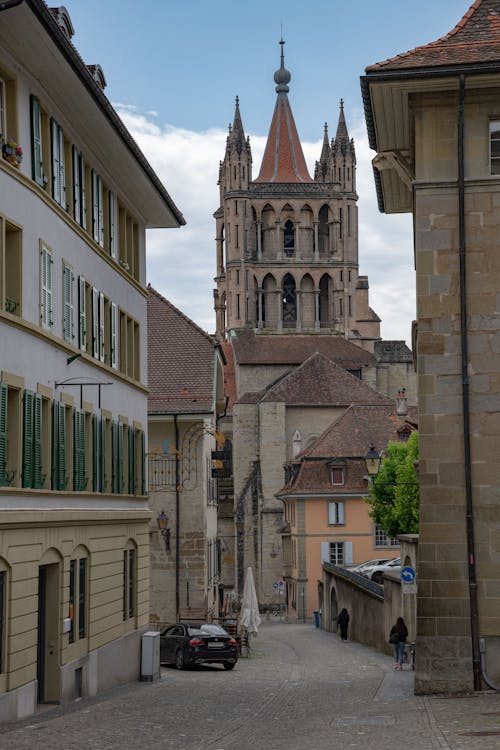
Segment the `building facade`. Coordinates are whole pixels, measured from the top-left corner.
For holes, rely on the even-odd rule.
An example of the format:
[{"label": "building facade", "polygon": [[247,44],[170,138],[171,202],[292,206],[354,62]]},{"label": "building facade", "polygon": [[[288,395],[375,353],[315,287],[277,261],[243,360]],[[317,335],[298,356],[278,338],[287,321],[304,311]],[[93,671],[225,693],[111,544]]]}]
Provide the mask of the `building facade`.
[{"label": "building facade", "polygon": [[[218,430],[218,420],[225,408],[223,381],[224,356],[215,338],[207,334],[152,288],[148,286],[148,361],[149,383],[148,412],[148,478],[149,502],[153,515],[151,522],[151,620],[160,626],[179,621],[188,609],[195,609],[210,619],[219,615],[219,601],[224,598],[220,588],[220,559],[223,541],[219,538],[217,524],[218,496],[217,489],[218,475],[224,473],[223,458],[227,452],[223,436]],[[161,512],[168,517],[163,533],[159,530],[157,521]]]},{"label": "building facade", "polygon": [[370,144],[375,151],[376,181],[380,210],[387,212],[414,211],[418,328],[415,335],[418,383],[421,504],[417,583],[417,656],[415,684],[417,693],[458,692],[500,684],[500,564],[498,556],[500,471],[497,453],[499,435],[500,389],[497,371],[499,326],[498,290],[499,286],[500,169],[498,165],[500,57],[499,4],[491,0],[476,0],[458,24],[444,38],[367,68],[362,85]]},{"label": "building facade", "polygon": [[147,366],[146,344],[145,227],[173,227],[185,222],[102,92],[106,81],[99,65],[86,66],[71,43],[73,28],[65,8],[50,9],[40,0],[2,4],[0,11],[0,130],[2,142],[0,177],[0,721],[11,721],[33,713],[38,703],[68,701],[140,676],[140,636],[149,623],[149,513],[146,492]]}]

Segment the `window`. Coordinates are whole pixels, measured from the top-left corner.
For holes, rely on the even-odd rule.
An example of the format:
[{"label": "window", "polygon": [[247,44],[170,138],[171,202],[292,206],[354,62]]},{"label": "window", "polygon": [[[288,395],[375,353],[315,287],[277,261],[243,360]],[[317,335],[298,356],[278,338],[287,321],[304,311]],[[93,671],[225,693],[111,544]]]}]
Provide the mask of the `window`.
[{"label": "window", "polygon": [[107,207],[107,211],[105,215],[105,248],[112,257],[116,259],[117,253],[117,239],[116,235],[117,231],[116,212],[117,212],[116,203],[116,198],[113,192],[107,190],[107,199],[106,203]]},{"label": "window", "polygon": [[125,455],[125,425],[118,422],[112,422],[111,429],[112,451],[112,492],[120,494],[124,493],[124,477]]},{"label": "window", "polygon": [[345,465],[330,465],[330,471],[331,481],[332,485],[345,485]]},{"label": "window", "polygon": [[119,368],[121,372],[136,380],[140,380],[140,347],[139,324],[127,315],[124,311],[120,310],[119,315]]},{"label": "window", "polygon": [[86,229],[87,220],[86,209],[86,178],[85,161],[82,153],[72,146],[72,166],[73,188],[73,215],[76,222]]},{"label": "window", "polygon": [[87,557],[70,559],[69,580],[69,615],[71,622],[69,634],[69,643],[74,643],[77,639],[82,639],[86,637],[87,629],[87,578],[88,572]]},{"label": "window", "polygon": [[106,444],[106,420],[93,414],[92,419],[92,467],[93,477],[92,488],[94,492],[105,492],[105,466]]},{"label": "window", "polygon": [[351,565],[353,560],[352,546],[352,542],[342,541],[336,541],[332,542],[321,542],[321,554],[322,562],[330,563],[336,565]]},{"label": "window", "polygon": [[118,308],[115,303],[111,302],[110,307],[110,366],[116,369],[118,368]]},{"label": "window", "polygon": [[345,523],[344,502],[328,502],[328,525],[341,525]]},{"label": "window", "polygon": [[136,549],[131,546],[123,552],[123,621],[135,617],[136,607]]},{"label": "window", "polygon": [[118,259],[120,266],[132,274],[134,278],[139,279],[140,270],[139,267],[139,231],[138,224],[124,207],[118,202]]},{"label": "window", "polygon": [[32,177],[34,181],[42,187],[45,187],[42,141],[42,117],[40,103],[37,97],[31,95],[31,135],[32,157]]},{"label": "window", "polygon": [[490,163],[491,175],[496,175],[500,174],[500,120],[496,120],[494,121],[490,121],[489,125],[490,143]]},{"label": "window", "polygon": [[53,268],[52,251],[42,242],[40,254],[41,258],[40,267],[40,319],[42,328],[50,330],[53,326],[53,318],[52,320],[53,308],[52,292],[53,282]]},{"label": "window", "polygon": [[0,214],[0,310],[21,317],[21,279],[22,257],[22,233],[20,228],[12,223],[5,217]]},{"label": "window", "polygon": [[0,382],[0,486],[21,486],[22,460],[21,448],[22,444],[22,438],[20,430],[21,424],[21,393],[20,389],[9,385],[5,382]]},{"label": "window", "polygon": [[295,249],[295,230],[293,222],[291,220],[287,220],[284,225],[284,252],[287,257],[293,256]]},{"label": "window", "polygon": [[89,286],[84,277],[79,275],[78,284],[78,345],[81,351],[87,351],[88,339],[87,330],[88,332],[88,321],[87,300],[89,293]]},{"label": "window", "polygon": [[42,396],[27,390],[24,392],[23,405],[23,453],[22,476],[22,486],[26,488],[42,488],[44,481],[42,474]]},{"label": "window", "polygon": [[93,170],[91,170],[92,209],[92,238],[102,247],[104,247],[104,224],[103,201],[103,185],[101,177]]},{"label": "window", "polygon": [[64,263],[63,264],[63,336],[64,340],[70,343],[73,343],[75,337],[74,332],[74,275],[71,267]]},{"label": "window", "polygon": [[386,533],[381,529],[377,526],[375,526],[375,547],[400,547],[398,539],[388,537]]},{"label": "window", "polygon": [[55,201],[65,210],[67,209],[66,200],[66,187],[65,164],[65,147],[63,131],[56,121],[52,117],[51,122],[51,155],[52,177],[52,195]]}]

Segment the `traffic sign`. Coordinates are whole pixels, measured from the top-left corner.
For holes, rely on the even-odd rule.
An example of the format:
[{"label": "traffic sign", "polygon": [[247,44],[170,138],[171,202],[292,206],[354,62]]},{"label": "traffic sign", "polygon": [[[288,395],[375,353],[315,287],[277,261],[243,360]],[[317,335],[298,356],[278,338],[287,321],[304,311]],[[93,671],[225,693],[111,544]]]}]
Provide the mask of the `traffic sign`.
[{"label": "traffic sign", "polygon": [[412,583],[414,582],[416,578],[416,574],[415,570],[411,567],[407,566],[408,567],[404,567],[401,571],[401,577],[404,583]]},{"label": "traffic sign", "polygon": [[273,589],[278,589],[279,584],[277,583],[279,582],[273,582]]}]

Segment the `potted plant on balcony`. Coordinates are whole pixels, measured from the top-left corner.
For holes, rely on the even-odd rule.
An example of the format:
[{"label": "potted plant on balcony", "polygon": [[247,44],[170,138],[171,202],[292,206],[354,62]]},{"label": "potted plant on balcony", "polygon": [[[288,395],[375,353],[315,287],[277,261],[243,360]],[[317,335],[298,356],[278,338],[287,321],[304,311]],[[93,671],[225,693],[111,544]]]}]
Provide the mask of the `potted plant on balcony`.
[{"label": "potted plant on balcony", "polygon": [[18,167],[22,161],[23,156],[22,149],[14,140],[10,139],[6,139],[0,135],[0,141],[2,145],[2,155],[5,160],[13,166]]}]

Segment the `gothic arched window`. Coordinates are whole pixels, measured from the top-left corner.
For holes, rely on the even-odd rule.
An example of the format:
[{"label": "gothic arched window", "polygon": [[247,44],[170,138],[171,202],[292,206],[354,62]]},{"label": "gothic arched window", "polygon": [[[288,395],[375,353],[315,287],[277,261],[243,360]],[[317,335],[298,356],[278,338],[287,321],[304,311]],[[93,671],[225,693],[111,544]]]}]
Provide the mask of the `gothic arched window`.
[{"label": "gothic arched window", "polygon": [[297,311],[296,288],[295,281],[290,273],[283,278],[282,291],[282,300],[283,326],[286,327],[292,328],[296,327],[297,317]]},{"label": "gothic arched window", "polygon": [[293,256],[295,249],[295,230],[293,222],[291,220],[287,220],[284,225],[284,251],[285,255],[289,257]]},{"label": "gothic arched window", "polygon": [[330,277],[326,274],[321,277],[319,284],[319,318],[321,327],[331,327],[333,321],[330,321],[329,310],[329,294],[331,282]]}]

